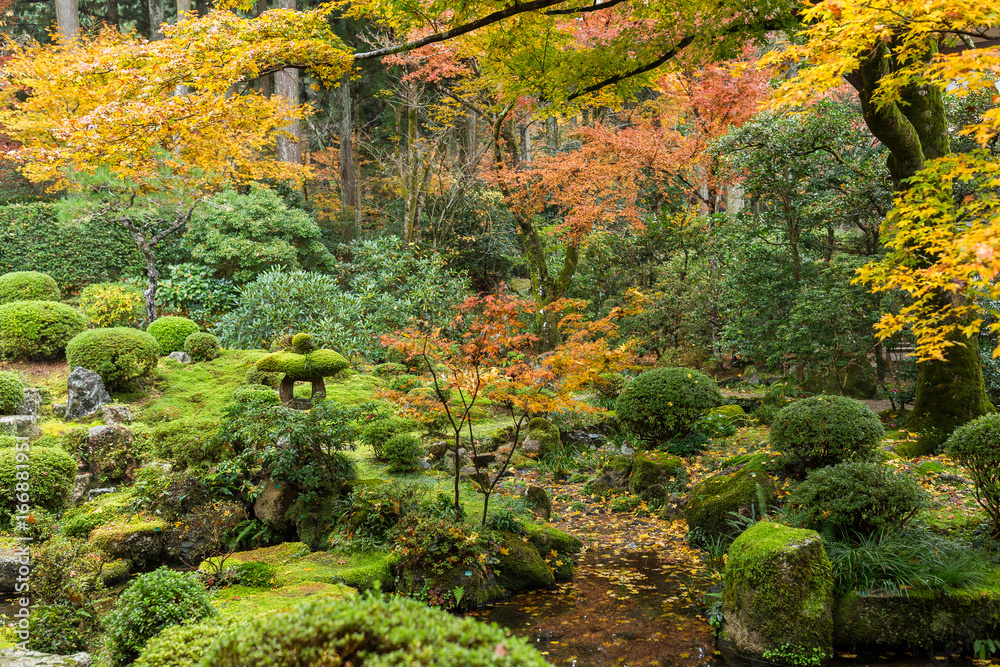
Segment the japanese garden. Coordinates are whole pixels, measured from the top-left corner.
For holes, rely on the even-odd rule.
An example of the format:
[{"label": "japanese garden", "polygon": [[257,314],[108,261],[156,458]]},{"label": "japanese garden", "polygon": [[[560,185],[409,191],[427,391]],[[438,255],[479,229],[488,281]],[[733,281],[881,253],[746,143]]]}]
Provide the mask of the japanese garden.
[{"label": "japanese garden", "polygon": [[0,0],[0,667],[712,666],[991,665],[1000,659],[1000,207],[1000,9],[973,0],[523,1],[386,0]]}]

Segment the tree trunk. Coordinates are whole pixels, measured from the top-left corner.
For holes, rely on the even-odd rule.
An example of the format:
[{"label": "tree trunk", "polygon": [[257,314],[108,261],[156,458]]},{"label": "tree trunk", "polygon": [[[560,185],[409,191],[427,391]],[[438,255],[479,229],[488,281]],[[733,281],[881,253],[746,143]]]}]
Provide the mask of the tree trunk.
[{"label": "tree trunk", "polygon": [[[302,163],[302,148],[301,144],[302,134],[301,123],[297,121],[291,121],[284,128],[289,136],[279,137],[277,141],[277,157],[279,161],[284,162],[298,164]],[[275,86],[277,95],[285,99],[289,106],[297,106],[299,102],[299,77],[298,70],[289,68],[275,73]],[[278,0],[278,8],[296,10],[296,0]]]},{"label": "tree trunk", "polygon": [[107,0],[106,5],[106,11],[105,20],[108,25],[114,27],[120,27],[120,18],[118,0]]},{"label": "tree trunk", "polygon": [[164,35],[162,31],[162,26],[165,21],[165,11],[164,0],[147,0],[147,5],[149,17],[149,40],[156,40],[163,39]]},{"label": "tree trunk", "polygon": [[341,110],[340,127],[340,145],[339,154],[342,210],[353,209],[357,207],[357,186],[354,160],[353,139],[352,95],[349,75],[344,75],[341,80],[339,94]]},{"label": "tree trunk", "polygon": [[191,13],[191,0],[176,0],[176,5],[178,20],[179,23],[182,19],[183,14]]},{"label": "tree trunk", "polygon": [[[863,116],[872,134],[888,148],[887,166],[897,192],[904,191],[908,186],[905,180],[916,174],[927,161],[950,153],[950,139],[941,89],[928,86],[913,86],[902,91],[900,102],[879,107],[872,101],[881,78],[891,74],[894,61],[888,47],[883,44],[848,80],[858,90]],[[957,426],[995,410],[986,395],[978,349],[978,336],[967,338],[957,333],[950,338],[958,344],[948,348],[945,361],[932,360],[920,363],[914,407],[907,420],[907,429],[923,434],[911,454],[918,455],[930,452],[937,448]],[[931,59],[936,51],[936,44],[929,42],[925,57]],[[954,297],[947,292],[937,295],[942,303]]]},{"label": "tree trunk", "polygon": [[56,0],[55,5],[57,24],[57,30],[60,37],[66,41],[76,41],[79,37],[80,32],[79,19],[78,4],[77,0]]}]

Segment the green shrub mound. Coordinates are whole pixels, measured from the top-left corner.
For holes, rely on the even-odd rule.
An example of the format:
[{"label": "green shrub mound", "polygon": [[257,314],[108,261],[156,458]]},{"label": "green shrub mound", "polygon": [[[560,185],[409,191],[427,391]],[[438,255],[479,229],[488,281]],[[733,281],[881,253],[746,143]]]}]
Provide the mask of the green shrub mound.
[{"label": "green shrub mound", "polygon": [[250,384],[239,387],[232,393],[232,399],[234,403],[244,403],[256,402],[263,403],[267,405],[280,405],[280,399],[276,391],[271,387],[260,384]]},{"label": "green shrub mound", "polygon": [[415,470],[420,466],[421,459],[426,455],[421,439],[411,433],[399,433],[384,443],[384,457],[388,463],[390,472],[407,472]]},{"label": "green shrub mound", "polygon": [[88,330],[76,335],[66,347],[67,362],[70,368],[81,366],[99,374],[107,387],[111,389],[122,388],[130,381],[150,375],[157,364],[160,348],[155,338],[148,333],[125,327],[114,327]]},{"label": "green shrub mound", "polygon": [[80,294],[79,305],[81,311],[95,327],[109,327],[138,326],[145,314],[144,296],[140,288],[126,283],[94,283],[87,286]]},{"label": "green shrub mound", "polygon": [[127,665],[133,662],[148,641],[170,626],[211,616],[217,613],[210,603],[210,598],[195,574],[178,572],[163,568],[139,576],[121,595],[114,608],[105,620],[107,631],[108,651],[113,665]]},{"label": "green shrub mound", "polygon": [[548,664],[524,639],[506,636],[504,629],[468,618],[459,618],[404,597],[386,598],[375,594],[344,600],[321,600],[309,601],[289,611],[258,619],[224,636],[209,650],[201,664],[206,667],[249,667],[254,664],[287,667],[350,664],[360,667],[432,666],[437,667],[541,667]]},{"label": "green shrub mound", "polygon": [[14,414],[24,401],[24,394],[25,386],[18,374],[12,372],[0,371],[0,415],[7,415]]},{"label": "green shrub mound", "polygon": [[688,432],[701,415],[723,404],[723,399],[713,379],[696,370],[684,368],[663,368],[648,371],[626,384],[615,404],[616,417],[626,430],[655,445],[663,443],[674,437]]},{"label": "green shrub mound", "polygon": [[205,417],[188,417],[158,424],[153,427],[150,434],[150,445],[154,454],[159,457],[173,462],[175,469],[203,466],[208,467],[231,457],[232,450],[213,436],[217,425],[217,419]]},{"label": "green shrub mound", "polygon": [[900,527],[926,503],[926,494],[917,481],[881,463],[860,461],[848,461],[837,465],[811,471],[805,481],[796,487],[787,499],[786,510],[796,523],[814,529],[830,526],[840,535],[855,533],[862,535]]},{"label": "green shrub mound", "polygon": [[19,505],[17,495],[23,491],[17,486],[25,480],[18,478],[18,465],[23,465],[23,454],[28,453],[28,479],[31,507],[58,513],[65,505],[68,495],[74,483],[77,467],[76,460],[61,448],[32,447],[29,453],[22,451],[15,447],[0,448],[0,526],[9,527]]},{"label": "green shrub mound", "polygon": [[350,364],[343,356],[331,350],[320,349],[305,354],[289,351],[271,353],[258,361],[256,366],[258,370],[265,372],[283,373],[292,379],[309,379],[315,377],[325,377],[334,375],[348,368]]},{"label": "green shrub mound", "polygon": [[1000,532],[1000,412],[983,416],[967,423],[955,430],[945,443],[945,451],[965,468],[974,483],[976,498],[979,503],[987,512],[996,529]]},{"label": "green shrub mound", "polygon": [[214,616],[203,620],[191,621],[169,627],[148,642],[132,667],[191,667],[198,664],[207,651],[217,639],[240,624],[241,619],[237,617],[224,617]]},{"label": "green shrub mound", "polygon": [[191,357],[193,361],[209,361],[219,356],[220,352],[220,344],[217,337],[209,333],[200,332],[196,332],[189,335],[184,342],[184,351]]},{"label": "green shrub mound", "polygon": [[176,351],[184,351],[185,342],[188,336],[199,331],[199,326],[188,318],[177,316],[165,316],[155,319],[147,328],[147,332],[155,338],[160,348],[160,354],[167,355]]},{"label": "green shrub mound", "polygon": [[0,356],[18,360],[41,360],[54,359],[63,355],[68,341],[87,328],[86,318],[76,309],[64,304],[53,301],[32,300],[11,302],[0,306]]},{"label": "green shrub mound", "polygon": [[47,274],[34,271],[18,271],[0,275],[0,305],[17,301],[33,300],[58,302],[61,298],[60,290],[55,280]]},{"label": "green shrub mound", "polygon": [[796,401],[782,408],[774,417],[771,427],[770,440],[773,448],[784,455],[786,466],[791,470],[800,473],[804,471],[837,464],[849,460],[870,459],[884,436],[885,431],[877,415],[865,405],[856,400],[839,396],[817,396]]}]

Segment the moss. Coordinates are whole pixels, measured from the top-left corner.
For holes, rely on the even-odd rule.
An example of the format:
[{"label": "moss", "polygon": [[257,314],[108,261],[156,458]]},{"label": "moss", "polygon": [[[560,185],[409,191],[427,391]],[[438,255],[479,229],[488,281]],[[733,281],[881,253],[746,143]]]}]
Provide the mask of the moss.
[{"label": "moss", "polygon": [[561,438],[558,428],[543,418],[534,418],[528,423],[527,432],[527,439],[535,440],[539,442],[538,455],[542,457],[554,452],[561,451],[562,447]]},{"label": "moss", "polygon": [[90,541],[97,549],[111,558],[120,558],[127,559],[141,568],[160,560],[164,550],[165,534],[168,525],[161,519],[133,516],[123,519],[119,519],[96,528],[91,532]]},{"label": "moss", "polygon": [[296,333],[291,340],[291,346],[294,351],[300,354],[307,354],[315,349],[315,346],[312,335],[308,333]]},{"label": "moss", "polygon": [[582,489],[583,493],[590,495],[605,495],[618,492],[626,488],[634,464],[631,456],[610,455],[603,460],[598,474],[586,483]]},{"label": "moss", "polygon": [[101,580],[106,587],[111,587],[122,583],[127,580],[132,571],[132,566],[129,560],[119,558],[106,563],[102,566],[101,573]]},{"label": "moss", "polygon": [[769,652],[809,653],[818,649],[828,658],[832,653],[833,633],[833,583],[832,568],[818,533],[762,521],[744,532],[730,546],[723,576],[724,652],[731,651],[748,658],[759,659]]},{"label": "moss", "polygon": [[348,368],[350,364],[343,356],[331,350],[320,349],[306,354],[299,354],[295,352],[287,351],[272,353],[264,357],[257,362],[258,370],[266,372],[280,372],[295,380],[304,380],[316,377],[325,377],[334,375]]},{"label": "moss", "polygon": [[381,364],[372,368],[372,374],[376,377],[385,379],[394,377],[403,374],[408,370],[404,365],[396,363],[387,363]]},{"label": "moss", "polygon": [[922,651],[960,641],[970,643],[974,640],[1000,635],[1000,592],[990,589],[970,589],[935,591],[917,589],[908,591],[907,596],[865,596],[853,591],[838,601],[834,611],[834,641],[836,646],[845,650],[880,652],[888,650],[911,651]]},{"label": "moss", "polygon": [[508,592],[551,587],[556,582],[553,572],[530,539],[507,533],[496,535],[503,550],[495,567],[498,583]]},{"label": "moss", "polygon": [[763,468],[755,464],[749,464],[733,472],[715,475],[704,480],[692,489],[685,512],[685,518],[691,530],[697,530],[705,537],[710,537],[731,534],[735,531],[730,525],[730,512],[736,512],[748,517],[752,513],[758,517],[761,511],[761,496],[768,507],[775,499],[775,488],[772,480]]},{"label": "moss", "polygon": [[663,500],[668,493],[682,489],[686,485],[688,477],[685,468],[681,459],[668,453],[660,451],[640,452],[634,456],[632,472],[629,478],[629,489],[632,494],[639,496],[646,500]]},{"label": "moss", "polygon": [[234,618],[244,620],[257,616],[288,610],[306,599],[316,597],[326,597],[334,599],[347,599],[358,594],[354,588],[342,584],[313,581],[305,581],[290,584],[276,588],[264,590],[238,585],[225,588],[214,594],[212,603],[223,618]]},{"label": "moss", "polygon": [[545,554],[553,550],[561,554],[575,554],[581,551],[583,547],[582,539],[551,526],[532,524],[525,524],[530,542],[537,548],[540,553]]}]

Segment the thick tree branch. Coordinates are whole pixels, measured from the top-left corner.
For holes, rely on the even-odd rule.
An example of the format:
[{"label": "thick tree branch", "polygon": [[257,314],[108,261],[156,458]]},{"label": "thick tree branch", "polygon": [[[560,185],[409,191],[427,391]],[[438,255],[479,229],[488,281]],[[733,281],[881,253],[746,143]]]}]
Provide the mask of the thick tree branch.
[{"label": "thick tree branch", "polygon": [[595,11],[609,8],[628,0],[608,0],[596,4],[577,8],[571,8],[548,10],[544,12],[547,15],[561,15],[581,13]]}]

